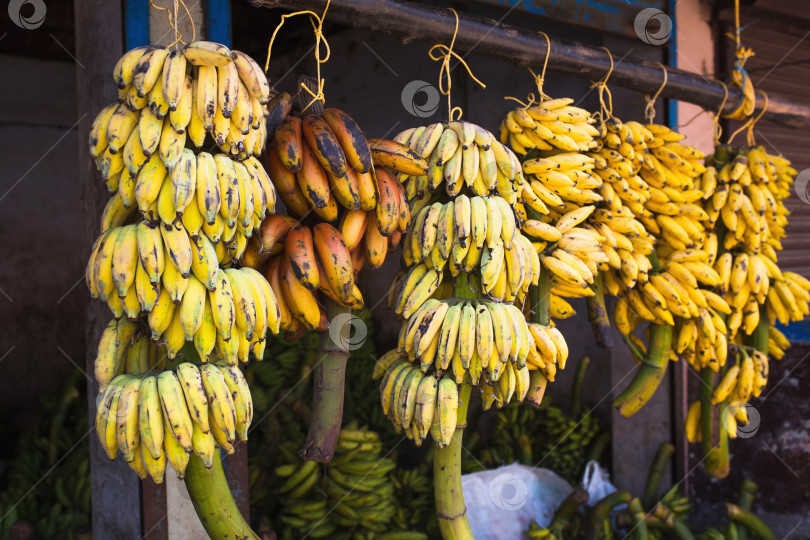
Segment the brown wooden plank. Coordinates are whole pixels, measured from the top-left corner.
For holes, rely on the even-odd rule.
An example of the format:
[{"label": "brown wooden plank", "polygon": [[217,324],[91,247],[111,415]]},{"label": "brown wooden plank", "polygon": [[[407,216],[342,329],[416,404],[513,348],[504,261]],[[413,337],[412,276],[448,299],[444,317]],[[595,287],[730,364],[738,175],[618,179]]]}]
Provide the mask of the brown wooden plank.
[{"label": "brown wooden plank", "polygon": [[249,507],[249,483],[248,460],[248,446],[246,442],[240,442],[235,445],[235,453],[228,455],[223,455],[223,465],[227,477],[227,481],[239,509],[246,521],[250,522]]},{"label": "brown wooden plank", "polygon": [[[85,258],[99,233],[99,219],[109,195],[91,160],[87,143],[90,124],[103,106],[117,99],[115,86],[111,79],[111,72],[123,49],[121,29],[122,17],[120,2],[97,0],[76,0],[74,4],[75,34],[75,55],[81,65],[76,71],[79,147],[79,174],[82,197],[82,234]],[[137,539],[141,537],[140,497],[140,483],[121,457],[111,462],[106,456],[95,433],[90,433],[93,533],[94,538]],[[107,305],[93,300],[85,293],[87,301],[85,316],[88,373],[92,373],[96,350],[102,330],[111,317]],[[98,385],[91,380],[88,384],[88,406],[90,418],[95,418]]]}]

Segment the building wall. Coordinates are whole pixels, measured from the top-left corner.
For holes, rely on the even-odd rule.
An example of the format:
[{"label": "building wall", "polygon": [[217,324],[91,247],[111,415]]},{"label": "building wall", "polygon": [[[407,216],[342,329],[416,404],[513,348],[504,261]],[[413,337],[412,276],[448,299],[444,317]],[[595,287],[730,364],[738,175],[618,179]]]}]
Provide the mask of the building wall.
[{"label": "building wall", "polygon": [[0,55],[0,72],[7,74],[0,88],[0,145],[3,149],[3,166],[0,175],[0,243],[5,251],[0,269],[0,378],[0,407],[4,409],[3,427],[21,427],[38,408],[42,397],[57,391],[68,372],[83,364],[84,353],[83,306],[87,292],[83,281],[84,253],[80,239],[80,206],[76,151],[75,63],[68,61],[56,61]]}]

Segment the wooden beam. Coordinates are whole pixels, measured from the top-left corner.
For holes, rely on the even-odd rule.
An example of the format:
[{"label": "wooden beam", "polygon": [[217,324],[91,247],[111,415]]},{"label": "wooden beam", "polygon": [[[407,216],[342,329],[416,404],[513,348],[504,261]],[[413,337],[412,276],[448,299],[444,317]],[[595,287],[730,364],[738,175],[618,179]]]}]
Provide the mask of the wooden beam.
[{"label": "wooden beam", "polygon": [[[111,77],[112,69],[123,51],[122,29],[122,16],[120,3],[101,0],[75,0],[74,7],[75,30],[75,54],[81,65],[76,70],[78,118],[78,155],[82,200],[82,234],[85,258],[89,256],[91,246],[99,234],[99,220],[109,195],[89,153],[88,142],[89,125],[104,105],[117,101],[116,89]],[[111,462],[101,447],[94,429],[90,436],[93,536],[97,538],[141,539],[140,482],[121,457]],[[96,350],[103,329],[111,318],[108,307],[101,302],[91,300],[89,294],[84,294],[88,304],[85,311],[86,325],[86,364],[88,373],[93,373]],[[88,381],[88,409],[91,420],[96,417],[96,398],[99,388],[95,380]]]},{"label": "wooden beam", "polygon": [[[449,44],[454,32],[455,18],[450,10],[404,0],[390,0],[383,2],[372,0],[331,0],[326,20],[389,34],[407,41],[418,40],[433,43]],[[545,38],[536,32],[489,19],[462,13],[459,17],[459,27],[454,47],[458,53],[475,52],[525,66],[542,67],[548,48]],[[611,67],[610,56],[604,49],[552,38],[550,44],[549,69],[596,81],[604,77]],[[725,92],[722,84],[700,74],[668,67],[668,81],[660,97],[693,103],[711,111],[716,111],[723,100]],[[654,93],[664,81],[660,65],[628,57],[614,59],[615,64],[609,83],[647,93]],[[795,128],[810,126],[810,103],[789,101],[778,96],[769,96],[769,104],[764,119]],[[251,4],[258,7],[302,10],[306,9],[321,13],[326,5],[326,0],[249,0]],[[734,111],[741,99],[741,93],[735,89],[729,89],[725,112]],[[758,97],[757,110],[761,109],[762,99]]]}]

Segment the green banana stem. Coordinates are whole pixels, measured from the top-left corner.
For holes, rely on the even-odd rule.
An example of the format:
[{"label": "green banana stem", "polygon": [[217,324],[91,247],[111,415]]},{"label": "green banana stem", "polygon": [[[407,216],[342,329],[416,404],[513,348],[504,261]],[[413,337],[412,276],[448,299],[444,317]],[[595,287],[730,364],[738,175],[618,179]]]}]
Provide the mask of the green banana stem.
[{"label": "green banana stem", "polygon": [[586,540],[596,540],[601,536],[599,535],[603,522],[608,519],[613,508],[621,504],[629,503],[631,499],[631,495],[628,491],[621,490],[612,493],[606,496],[595,505],[588,514],[588,528],[586,536]]},{"label": "green banana stem", "polygon": [[546,326],[550,324],[550,305],[551,283],[551,276],[549,271],[541,266],[538,285],[530,288],[530,299],[532,310],[532,322]]},{"label": "green banana stem", "polygon": [[192,453],[185,474],[185,481],[187,489],[196,512],[204,528],[212,540],[231,540],[235,539],[254,540],[260,540],[259,536],[252,530],[239,511],[227,483],[220,456],[220,452],[214,452],[213,464],[210,469],[206,469],[201,459]]},{"label": "green banana stem", "polygon": [[462,438],[466,422],[467,412],[471,390],[471,385],[464,383],[459,390],[458,423],[450,444],[444,448],[435,448],[434,453],[434,489],[436,508],[436,513],[442,537],[446,540],[474,540],[466,513],[466,507],[462,492],[461,477]]},{"label": "green banana stem", "polygon": [[644,512],[641,502],[638,498],[633,498],[628,504],[628,510],[633,528],[633,532],[635,540],[647,540],[648,536],[647,524],[646,524]]},{"label": "green banana stem", "polygon": [[775,540],[775,536],[769,527],[758,517],[750,511],[732,503],[726,503],[729,519],[742,525],[751,531],[755,536],[764,540]]},{"label": "green banana stem", "polygon": [[572,391],[571,417],[575,420],[579,420],[580,418],[583,406],[583,387],[586,374],[591,361],[590,356],[583,356],[578,365],[575,374]]},{"label": "green banana stem", "polygon": [[614,347],[612,330],[605,303],[603,277],[601,273],[596,275],[594,282],[595,290],[595,295],[586,298],[589,319],[597,346],[607,349],[613,349]]},{"label": "green banana stem", "polygon": [[703,383],[700,389],[701,411],[701,441],[704,458],[704,465],[707,473],[711,476],[717,478],[725,478],[730,471],[728,440],[728,433],[722,424],[720,416],[727,404],[725,400],[717,405],[712,405],[711,401],[713,393],[714,372],[709,367],[701,368],[701,379]]},{"label": "green banana stem", "polygon": [[548,529],[557,532],[561,532],[568,524],[577,511],[579,507],[586,503],[589,499],[589,493],[585,490],[581,488],[576,488],[566,497],[557,509],[554,514]]},{"label": "green banana stem", "polygon": [[669,359],[673,328],[671,326],[652,324],[650,328],[650,343],[647,356],[631,382],[623,392],[612,402],[623,417],[630,417],[643,407],[655,392],[664,377]]},{"label": "green banana stem", "polygon": [[351,352],[344,347],[349,342],[350,318],[351,309],[342,306],[328,298],[324,298],[326,316],[331,324],[337,322],[341,326],[321,333],[318,355],[319,359],[314,369],[315,373],[311,419],[307,440],[299,453],[302,459],[323,462],[331,461],[337,443],[342,421],[346,364]]},{"label": "green banana stem", "polygon": [[760,306],[760,314],[759,323],[750,337],[750,345],[759,351],[767,355],[769,348],[769,337],[768,330],[769,324],[767,316],[765,312],[764,306]]},{"label": "green banana stem", "polygon": [[611,441],[611,432],[608,430],[603,430],[596,439],[589,450],[586,462],[593,461],[599,462],[601,458]]},{"label": "green banana stem", "polygon": [[651,509],[657,502],[660,485],[666,466],[675,450],[672,444],[665,443],[660,446],[652,463],[647,479],[641,500],[643,509]]},{"label": "green banana stem", "polygon": [[[747,479],[744,479],[738,497],[737,506],[745,510],[750,510],[752,506],[755,495],[758,488],[757,484]],[[747,540],[747,529],[742,526],[737,527],[737,523],[733,522],[728,523],[730,528],[736,530],[736,536],[737,540]]]}]

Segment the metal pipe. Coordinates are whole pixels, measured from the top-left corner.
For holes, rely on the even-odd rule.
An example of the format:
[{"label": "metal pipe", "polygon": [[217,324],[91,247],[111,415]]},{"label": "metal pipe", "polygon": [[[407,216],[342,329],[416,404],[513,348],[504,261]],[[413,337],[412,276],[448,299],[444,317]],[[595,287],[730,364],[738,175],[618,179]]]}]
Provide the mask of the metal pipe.
[{"label": "metal pipe", "polygon": [[[329,21],[386,33],[406,41],[419,40],[428,42],[450,44],[455,24],[455,18],[450,10],[405,0],[331,0],[327,17]],[[459,30],[453,49],[460,53],[477,52],[524,66],[541,67],[546,56],[547,42],[539,33],[509,25],[490,19],[468,14],[459,14]],[[610,57],[604,49],[573,42],[551,38],[548,68],[595,81],[603,78],[610,68]],[[661,93],[662,97],[693,103],[711,111],[716,111],[724,98],[724,85],[699,74],[668,67],[668,83]],[[654,93],[663,82],[663,72],[658,64],[626,57],[614,59],[615,65],[609,83],[647,93]],[[795,128],[810,126],[810,103],[796,102],[775,95],[769,97],[769,104],[763,119]],[[265,8],[306,9],[321,13],[326,5],[326,0],[249,0],[252,5]],[[733,111],[741,100],[741,94],[737,89],[729,88],[728,99],[724,109],[727,113]],[[758,95],[757,110],[761,110],[762,100]]]}]

